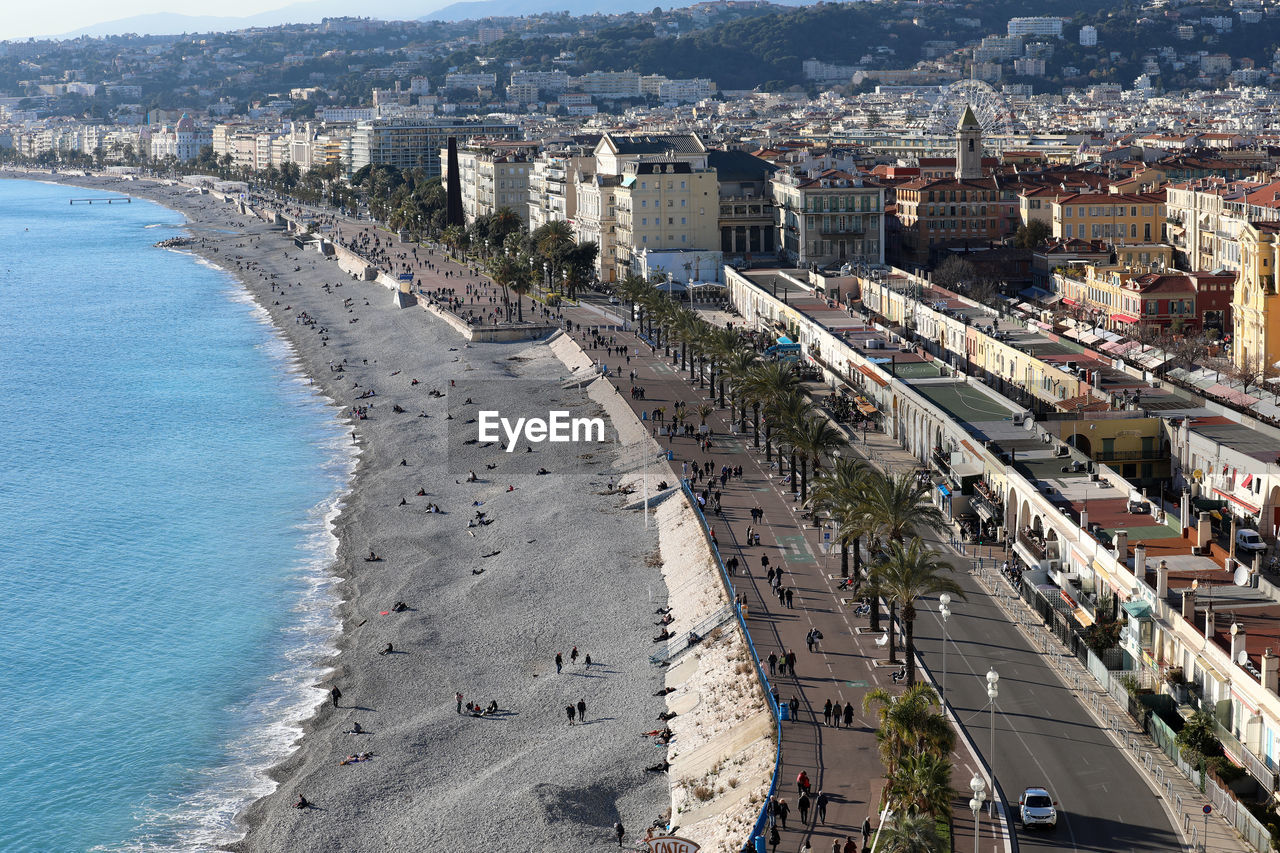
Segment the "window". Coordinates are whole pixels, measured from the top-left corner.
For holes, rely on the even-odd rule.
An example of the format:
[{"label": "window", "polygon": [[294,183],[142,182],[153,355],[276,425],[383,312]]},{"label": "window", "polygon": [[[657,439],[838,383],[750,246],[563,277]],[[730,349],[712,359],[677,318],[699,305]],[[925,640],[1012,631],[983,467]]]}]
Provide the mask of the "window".
[{"label": "window", "polygon": [[681,217],[681,224],[683,225],[687,224],[686,217]]},{"label": "window", "polygon": [[647,217],[643,217],[642,220],[642,226],[647,226]]},{"label": "window", "polygon": [[972,153],[975,149],[975,141],[972,137],[968,141],[968,151]]},{"label": "window", "polygon": [[641,181],[640,186],[642,190],[647,188],[647,182],[645,181]]},{"label": "window", "polygon": [[687,205],[686,204],[687,200],[685,199],[681,199],[680,202],[680,207],[683,208]]},{"label": "window", "polygon": [[1074,228],[1073,224],[1069,223],[1065,225],[1065,235],[1067,239],[1074,239]]},{"label": "window", "polygon": [[1147,315],[1155,315],[1157,312],[1157,305],[1155,300],[1150,300],[1145,303],[1146,311]]},{"label": "window", "polygon": [[643,235],[642,238],[642,243],[647,243],[647,235]]},{"label": "window", "polygon": [[680,182],[680,188],[685,190],[686,186],[686,181],[682,180]]},{"label": "window", "polygon": [[667,219],[668,225],[673,225],[673,217],[668,217]]},{"label": "window", "polygon": [[687,242],[687,235],[682,234],[681,237],[681,242],[683,243]]},{"label": "window", "polygon": [[643,208],[647,207],[647,200],[642,200],[641,205],[642,209]]}]

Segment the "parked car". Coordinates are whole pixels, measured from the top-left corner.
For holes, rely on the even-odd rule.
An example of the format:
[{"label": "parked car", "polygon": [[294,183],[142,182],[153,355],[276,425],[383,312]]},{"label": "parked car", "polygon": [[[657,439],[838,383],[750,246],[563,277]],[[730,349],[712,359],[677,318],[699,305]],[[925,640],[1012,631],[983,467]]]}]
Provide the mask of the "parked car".
[{"label": "parked car", "polygon": [[621,300],[616,296],[610,296],[608,300],[609,304],[616,305],[620,304]]},{"label": "parked car", "polygon": [[1238,529],[1236,532],[1236,545],[1237,549],[1251,552],[1259,552],[1266,551],[1268,546],[1256,530],[1248,529]]},{"label": "parked car", "polygon": [[1057,814],[1056,803],[1046,789],[1039,787],[1028,787],[1019,799],[1019,816],[1024,828],[1043,827],[1051,829],[1056,828],[1057,820]]}]

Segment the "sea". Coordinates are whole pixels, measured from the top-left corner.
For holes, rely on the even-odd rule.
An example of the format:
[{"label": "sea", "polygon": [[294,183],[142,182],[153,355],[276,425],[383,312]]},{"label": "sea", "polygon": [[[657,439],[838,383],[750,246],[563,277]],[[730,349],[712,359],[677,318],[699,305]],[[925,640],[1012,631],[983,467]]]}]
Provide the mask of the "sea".
[{"label": "sea", "polygon": [[200,851],[237,839],[236,812],[275,787],[264,771],[287,755],[323,692],[316,687],[339,630],[332,526],[354,470],[355,453],[336,409],[304,376],[289,345],[231,275],[187,253],[154,247],[156,242],[182,234],[183,216],[150,202],[71,204],[70,200],[113,195],[41,182],[0,180],[0,386],[7,407],[0,452],[0,849],[8,853],[82,851]]}]

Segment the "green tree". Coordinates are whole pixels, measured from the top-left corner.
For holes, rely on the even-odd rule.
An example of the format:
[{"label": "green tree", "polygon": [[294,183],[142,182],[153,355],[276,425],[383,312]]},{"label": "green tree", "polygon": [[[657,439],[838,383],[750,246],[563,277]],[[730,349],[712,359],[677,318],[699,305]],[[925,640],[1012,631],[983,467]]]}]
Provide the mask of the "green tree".
[{"label": "green tree", "polygon": [[[900,607],[903,621],[908,685],[915,684],[914,623],[916,615],[915,602],[925,596],[946,592],[963,599],[965,595],[958,583],[949,576],[954,570],[951,565],[934,552],[930,551],[919,538],[912,538],[907,545],[897,541],[891,542],[888,550],[871,570],[878,586],[888,600]],[[893,626],[890,622],[890,660],[894,661]]]}]

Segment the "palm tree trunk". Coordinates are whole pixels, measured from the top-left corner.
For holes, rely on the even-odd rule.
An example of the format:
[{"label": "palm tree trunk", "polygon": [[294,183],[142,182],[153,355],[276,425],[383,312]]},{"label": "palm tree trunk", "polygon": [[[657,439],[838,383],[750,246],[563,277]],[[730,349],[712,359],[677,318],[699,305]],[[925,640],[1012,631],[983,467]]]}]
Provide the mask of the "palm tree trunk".
[{"label": "palm tree trunk", "polygon": [[[723,409],[725,406],[725,381],[722,374],[719,380],[719,407]],[[730,420],[732,420],[732,412],[731,416]]]},{"label": "palm tree trunk", "polygon": [[851,542],[853,553],[853,570],[855,579],[854,586],[855,593],[861,589],[862,581],[862,572],[860,548],[860,537],[853,537]]},{"label": "palm tree trunk", "polygon": [[[766,425],[765,434],[766,461],[772,464],[771,428],[771,425]],[[759,441],[758,424],[756,436],[757,440],[757,448],[759,445]]]},{"label": "palm tree trunk", "polygon": [[754,443],[754,448],[759,449],[760,445],[759,417],[760,409],[759,402],[752,403],[752,424]]},{"label": "palm tree trunk", "polygon": [[914,623],[914,614],[905,609],[903,615],[904,623],[904,637],[907,673],[907,687],[914,686],[915,682],[914,637],[913,631]]},{"label": "palm tree trunk", "polygon": [[849,578],[849,542],[847,538],[842,538],[840,543],[841,545],[841,578]]},{"label": "palm tree trunk", "polygon": [[790,454],[789,466],[791,475],[790,491],[793,495],[797,493],[799,484],[797,482],[795,475],[797,469],[796,458],[796,454],[793,448]]},{"label": "palm tree trunk", "polygon": [[896,655],[895,636],[895,626],[896,602],[890,600],[889,607],[887,632],[888,636],[889,663],[897,663]]},{"label": "palm tree trunk", "polygon": [[800,472],[801,476],[800,491],[800,500],[803,505],[807,500],[808,459],[806,455],[802,454],[800,460]]},{"label": "palm tree trunk", "polygon": [[868,595],[870,599],[871,612],[870,615],[870,628],[873,632],[881,630],[881,619],[879,603],[879,587],[873,578],[868,586]]},{"label": "palm tree trunk", "polygon": [[518,322],[523,323],[522,304],[522,296],[518,292],[517,297],[517,306]]}]

